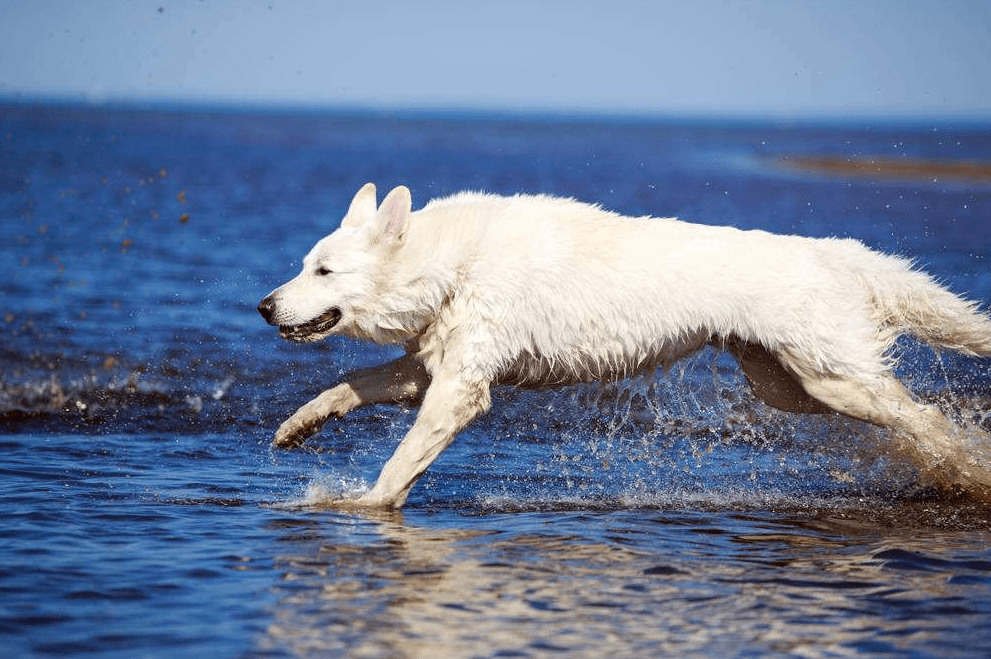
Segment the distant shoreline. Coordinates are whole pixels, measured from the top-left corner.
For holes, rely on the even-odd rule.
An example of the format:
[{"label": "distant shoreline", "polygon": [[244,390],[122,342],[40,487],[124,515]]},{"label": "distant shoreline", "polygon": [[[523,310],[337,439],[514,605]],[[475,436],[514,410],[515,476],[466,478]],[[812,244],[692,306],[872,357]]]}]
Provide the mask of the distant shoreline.
[{"label": "distant shoreline", "polygon": [[943,180],[991,182],[991,161],[964,160],[960,161],[950,160],[899,159],[883,158],[854,158],[807,156],[785,156],[775,159],[778,164],[793,170],[839,176],[852,176],[860,178],[867,178],[938,181]]}]

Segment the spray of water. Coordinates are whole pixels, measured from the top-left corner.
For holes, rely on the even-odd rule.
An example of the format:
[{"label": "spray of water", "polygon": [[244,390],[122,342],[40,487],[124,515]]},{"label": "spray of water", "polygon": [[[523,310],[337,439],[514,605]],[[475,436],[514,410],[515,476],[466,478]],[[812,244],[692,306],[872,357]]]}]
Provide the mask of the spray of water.
[{"label": "spray of water", "polygon": [[[546,458],[537,463],[538,471],[555,484],[557,492],[521,487],[518,481],[484,497],[486,505],[507,506],[525,490],[530,504],[592,504],[606,502],[621,506],[808,507],[828,508],[871,505],[864,502],[918,499],[960,492],[935,479],[889,431],[837,415],[799,415],[778,411],[755,399],[730,357],[708,350],[651,379],[576,388],[558,397],[545,410],[548,420],[533,431],[555,437]],[[962,378],[960,366],[935,365],[924,360],[922,366],[903,375],[922,398],[941,407],[960,429],[962,452],[970,474],[991,469],[991,439],[988,434],[991,404],[973,392],[988,380],[989,371],[974,371]]]},{"label": "spray of water", "polygon": [[[926,474],[888,431],[837,415],[801,415],[778,411],[755,399],[732,358],[716,351],[704,351],[663,373],[629,381],[532,392],[510,390],[499,395],[492,413],[475,424],[417,486],[437,505],[473,505],[488,509],[632,507],[791,508],[865,508],[882,502],[927,499],[937,494]],[[991,401],[974,393],[991,377],[991,368],[961,378],[961,367],[929,353],[929,361],[902,376],[924,401],[939,405],[960,428],[970,469],[991,469],[991,444],[987,431],[991,422]],[[360,495],[369,487],[365,481],[331,474],[312,479],[301,498],[303,505],[319,505]],[[377,463],[387,457],[395,443],[379,439],[356,441],[351,462]],[[356,430],[399,440],[412,421],[412,412],[388,423],[381,415],[376,426]],[[382,455],[370,455],[370,446],[379,446]]]}]

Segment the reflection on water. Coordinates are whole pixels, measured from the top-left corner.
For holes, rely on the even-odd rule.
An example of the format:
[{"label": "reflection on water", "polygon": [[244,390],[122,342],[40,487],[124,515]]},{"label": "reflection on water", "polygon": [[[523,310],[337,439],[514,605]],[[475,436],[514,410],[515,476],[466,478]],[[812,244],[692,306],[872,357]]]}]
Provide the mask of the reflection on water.
[{"label": "reflection on water", "polygon": [[974,598],[975,586],[991,596],[991,564],[985,552],[991,536],[918,529],[887,532],[875,520],[845,519],[842,513],[803,518],[747,513],[704,514],[642,511],[487,514],[446,519],[456,525],[439,529],[434,513],[367,519],[334,513],[319,522],[280,521],[275,527],[285,553],[275,562],[282,578],[276,589],[279,600],[263,646],[296,656],[403,657],[540,656],[599,657],[789,655],[815,657],[856,655],[895,656],[910,650],[942,656],[974,656],[991,651],[991,641],[983,631],[991,614],[991,598]]}]

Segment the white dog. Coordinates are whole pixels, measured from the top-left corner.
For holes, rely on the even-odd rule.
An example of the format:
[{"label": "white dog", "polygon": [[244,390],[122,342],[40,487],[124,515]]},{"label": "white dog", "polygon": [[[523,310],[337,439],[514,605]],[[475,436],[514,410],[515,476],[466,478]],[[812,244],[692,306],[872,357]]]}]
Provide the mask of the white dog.
[{"label": "white dog", "polygon": [[358,373],[304,405],[275,432],[275,446],[298,445],[332,416],[340,417],[357,406],[380,402],[422,402],[414,424],[359,505],[401,507],[417,479],[462,429],[490,407],[490,387],[503,383],[538,386],[622,378],[671,363],[710,344],[733,352],[756,396],[773,407],[794,412],[836,412],[893,429],[923,470],[941,484],[962,487],[982,497],[991,497],[991,467],[966,455],[961,435],[937,408],[917,403],[891,371],[890,348],[901,333],[972,355],[991,356],[991,320],[900,258],[873,252],[856,240],[816,239],[685,223],[674,219],[624,217],[577,201],[546,196],[499,196],[466,192],[435,201],[412,213],[410,190],[397,186],[377,209],[375,187],[368,183],[356,194],[339,229],[319,241],[303,260],[302,273],[263,299],[258,311],[290,341],[314,341],[335,333],[375,342],[405,344],[407,355],[390,363]]}]

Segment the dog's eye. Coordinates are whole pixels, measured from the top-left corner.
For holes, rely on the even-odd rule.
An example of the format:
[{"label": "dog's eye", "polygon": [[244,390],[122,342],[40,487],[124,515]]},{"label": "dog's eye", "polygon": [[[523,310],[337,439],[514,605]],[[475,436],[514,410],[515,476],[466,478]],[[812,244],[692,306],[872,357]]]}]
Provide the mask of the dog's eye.
[{"label": "dog's eye", "polygon": [[332,270],[324,266],[319,266],[316,271],[316,274],[320,276],[324,276],[332,273]]}]

